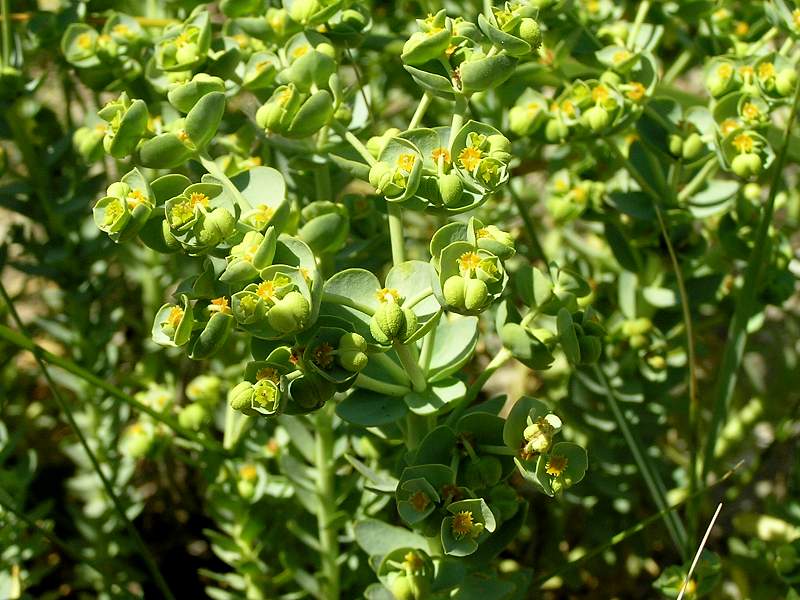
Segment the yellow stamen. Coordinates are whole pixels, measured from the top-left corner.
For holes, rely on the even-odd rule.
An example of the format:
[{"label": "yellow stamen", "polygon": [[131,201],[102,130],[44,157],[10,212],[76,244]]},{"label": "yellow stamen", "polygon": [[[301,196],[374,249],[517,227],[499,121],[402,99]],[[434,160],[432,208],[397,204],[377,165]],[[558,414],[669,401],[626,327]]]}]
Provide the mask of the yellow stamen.
[{"label": "yellow stamen", "polygon": [[389,302],[394,303],[400,303],[400,294],[396,289],[392,288],[383,288],[376,291],[376,296],[380,303],[385,303]]},{"label": "yellow stamen", "polygon": [[247,464],[242,466],[239,470],[239,474],[242,479],[246,481],[252,481],[256,479],[258,474],[257,470],[255,466],[251,464]]},{"label": "yellow stamen", "polygon": [[630,84],[631,88],[626,92],[626,96],[631,100],[639,102],[643,98],[646,93],[646,87],[641,83],[637,82],[633,82]]},{"label": "yellow stamen", "polygon": [[199,192],[192,192],[189,197],[189,200],[193,208],[194,206],[201,205],[207,207],[209,203],[209,198],[206,194]]},{"label": "yellow stamen", "polygon": [[754,140],[749,134],[745,133],[741,133],[735,137],[733,141],[733,145],[739,153],[748,153],[753,151],[754,147]]},{"label": "yellow stamen", "polygon": [[265,281],[258,285],[256,290],[256,294],[260,297],[266,299],[273,300],[276,292],[275,285],[274,281]]},{"label": "yellow stamen", "polygon": [[461,271],[472,271],[478,268],[480,264],[481,260],[480,256],[475,252],[466,252],[459,257],[458,260],[459,267]]},{"label": "yellow stamen", "polygon": [[439,147],[432,151],[431,156],[435,164],[439,164],[438,163],[441,157],[445,166],[450,164],[451,158],[449,151],[443,147]]},{"label": "yellow stamen", "polygon": [[79,35],[76,42],[79,47],[83,49],[89,49],[92,45],[92,36],[88,33],[84,33]]},{"label": "yellow stamen", "polygon": [[759,65],[758,70],[758,77],[763,80],[768,79],[774,76],[775,72],[775,68],[773,63],[769,62],[764,62]]},{"label": "yellow stamen", "polygon": [[761,112],[755,104],[748,102],[743,106],[742,110],[742,114],[744,118],[751,121],[757,119],[761,116]]},{"label": "yellow stamen", "polygon": [[474,171],[479,165],[482,157],[482,153],[480,149],[473,147],[465,147],[459,155],[460,164],[469,171]]},{"label": "yellow stamen", "polygon": [[218,312],[224,314],[230,313],[230,309],[229,302],[228,298],[223,296],[211,300],[211,303],[207,309],[211,312]]},{"label": "yellow stamen", "polygon": [[412,170],[416,160],[416,155],[409,153],[404,153],[399,155],[396,162],[397,166],[404,171],[410,173]]},{"label": "yellow stamen", "polygon": [[177,328],[181,321],[184,315],[184,312],[182,308],[177,306],[173,306],[170,311],[166,319],[166,323],[173,328]]},{"label": "yellow stamen", "polygon": [[451,527],[452,531],[456,538],[460,538],[470,534],[473,528],[473,516],[471,511],[463,511],[454,515]]},{"label": "yellow stamen", "polygon": [[280,375],[277,370],[271,367],[265,367],[256,372],[256,379],[260,381],[265,379],[270,381],[276,384],[278,384],[280,380]]},{"label": "yellow stamen", "polygon": [[545,469],[547,474],[556,477],[560,476],[566,468],[569,460],[565,457],[556,455],[552,455],[546,462]]}]

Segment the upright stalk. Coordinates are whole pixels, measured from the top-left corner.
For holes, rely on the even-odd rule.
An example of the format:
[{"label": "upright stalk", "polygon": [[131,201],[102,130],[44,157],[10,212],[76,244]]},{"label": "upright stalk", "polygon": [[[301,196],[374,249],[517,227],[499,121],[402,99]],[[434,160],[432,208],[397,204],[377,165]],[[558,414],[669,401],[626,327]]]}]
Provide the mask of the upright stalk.
[{"label": "upright stalk", "polygon": [[11,62],[11,22],[9,4],[9,0],[0,0],[0,8],[2,12],[2,61],[0,64],[3,67],[9,66]]},{"label": "upright stalk", "polygon": [[405,261],[405,254],[403,233],[402,210],[399,203],[387,201],[387,205],[389,228],[392,256],[393,263],[395,266]]},{"label": "upright stalk", "polygon": [[316,431],[315,448],[315,464],[318,476],[316,489],[318,510],[317,517],[322,577],[322,599],[327,600],[338,600],[340,596],[340,583],[338,559],[339,553],[337,530],[335,525],[336,503],[336,494],[334,482],[335,470],[333,419],[333,404],[329,403],[315,414]]}]

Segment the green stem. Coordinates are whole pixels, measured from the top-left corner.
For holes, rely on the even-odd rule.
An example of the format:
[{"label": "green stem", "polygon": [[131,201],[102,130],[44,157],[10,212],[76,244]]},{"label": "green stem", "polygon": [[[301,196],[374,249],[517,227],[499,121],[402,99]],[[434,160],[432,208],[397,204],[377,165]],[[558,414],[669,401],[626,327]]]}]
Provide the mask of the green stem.
[{"label": "green stem", "polygon": [[418,392],[423,391],[427,388],[427,380],[415,357],[412,353],[409,345],[396,343],[394,346],[396,352],[411,381],[413,390]]},{"label": "green stem", "polygon": [[11,24],[9,4],[9,0],[0,0],[0,6],[2,13],[2,61],[0,64],[4,67],[9,66],[11,62]]},{"label": "green stem", "polygon": [[369,355],[369,360],[377,364],[393,379],[398,383],[406,387],[409,387],[405,384],[410,384],[410,379],[405,371],[394,361],[385,354],[383,353],[375,353]]},{"label": "green stem", "polygon": [[31,352],[34,356],[77,376],[97,388],[101,389],[113,397],[148,415],[155,420],[166,425],[176,433],[211,452],[227,454],[223,448],[211,440],[199,436],[195,433],[180,426],[177,421],[147,406],[106,381],[97,377],[73,362],[69,360],[50,353],[34,343],[31,339],[24,334],[13,330],[4,325],[0,324],[0,338],[24,350]]},{"label": "green stem", "polygon": [[627,39],[627,47],[632,49],[645,18],[650,8],[651,3],[649,0],[645,0],[640,2],[634,22]]},{"label": "green stem", "polygon": [[319,201],[332,201],[333,197],[331,183],[329,164],[327,162],[314,169],[315,198]]},{"label": "green stem", "polygon": [[427,288],[421,291],[417,295],[405,300],[402,307],[408,308],[412,308],[433,294],[432,288]]},{"label": "green stem", "polygon": [[464,397],[455,403],[452,411],[447,419],[447,424],[454,424],[463,413],[472,403],[476,399],[486,382],[494,373],[498,369],[510,359],[512,358],[512,354],[507,348],[503,348],[498,353],[489,363],[474,382],[470,385]]},{"label": "green stem", "polygon": [[430,93],[426,91],[420,100],[409,124],[408,129],[413,129],[419,127],[424,116],[432,101],[433,97]]},{"label": "green stem", "polygon": [[243,211],[251,210],[252,206],[219,166],[208,154],[204,153],[197,156],[203,167],[229,191]]},{"label": "green stem", "polygon": [[401,385],[397,385],[378,380],[361,373],[359,373],[355,381],[355,386],[389,396],[397,397],[401,397],[411,392],[411,388]]},{"label": "green stem", "polygon": [[333,419],[333,402],[316,413],[315,465],[318,477],[316,490],[318,511],[317,516],[321,566],[323,578],[322,593],[323,600],[338,600],[340,596],[339,565],[339,548],[336,524],[336,516],[335,465]]},{"label": "green stem", "polygon": [[[658,509],[663,512],[668,506],[662,483],[658,479],[658,475],[653,470],[646,455],[637,438],[632,432],[626,418],[618,404],[616,394],[607,377],[600,367],[595,364],[594,373],[606,392],[606,398],[610,409],[636,463],[648,489]],[[686,533],[680,520],[675,514],[664,514],[665,525],[678,551],[685,560],[687,554],[686,550],[687,544]]]},{"label": "green stem", "polygon": [[719,168],[719,163],[715,154],[711,153],[709,157],[708,161],[680,191],[677,195],[678,202],[681,203],[688,201],[708,180],[714,176]]},{"label": "green stem", "polygon": [[403,233],[402,210],[399,203],[391,202],[387,202],[388,220],[393,264],[396,266],[405,261],[405,254]]},{"label": "green stem", "polygon": [[362,304],[350,298],[343,296],[326,292],[323,292],[322,298],[323,302],[345,306],[353,309],[370,316],[374,314],[375,310],[366,304]]},{"label": "green stem", "polygon": [[370,167],[376,164],[377,161],[362,142],[343,125],[334,119],[331,124],[331,126],[336,132],[354,148]]},{"label": "green stem", "polygon": [[419,364],[426,377],[429,371],[434,349],[439,320],[441,317],[441,312],[434,317],[435,323],[424,337],[419,360]]},{"label": "green stem", "polygon": [[456,94],[455,99],[455,104],[450,127],[448,147],[452,147],[454,140],[464,123],[465,117],[468,107],[468,98],[463,94]]},{"label": "green stem", "polygon": [[[696,363],[696,353],[692,319],[688,296],[681,268],[668,231],[665,220],[658,202],[653,199],[653,203],[662,236],[665,242],[676,279],[680,300],[687,347],[689,398],[688,420],[689,438],[689,458],[688,473],[689,485],[688,490],[690,497],[699,488],[698,455],[700,442],[699,435],[699,406]],[[689,528],[688,539],[693,543],[696,536],[697,518],[696,505],[690,502],[688,514]]]},{"label": "green stem", "polygon": [[[34,352],[34,357],[51,390],[53,397],[61,410],[79,441],[114,508],[136,544],[155,583],[163,596],[169,600],[175,600],[173,595],[159,570],[154,558],[135,527],[128,517],[125,510],[110,481],[101,466],[86,437],[80,428],[68,404],[62,396],[44,361],[38,353]],[[25,332],[25,326],[3,284],[0,281],[0,295],[6,304],[12,318],[21,332]]]},{"label": "green stem", "polygon": [[769,196],[764,208],[752,253],[746,267],[743,283],[738,296],[728,333],[728,337],[714,394],[712,418],[707,436],[702,472],[704,479],[713,467],[717,440],[722,426],[726,421],[737,379],[747,339],[747,325],[754,311],[756,296],[767,257],[768,243],[768,234],[774,212],[775,200],[783,174],[793,127],[796,119],[800,97],[800,84],[796,88],[790,114],[785,127],[783,144],[775,162]]},{"label": "green stem", "polygon": [[687,48],[683,50],[679,56],[672,63],[662,79],[662,85],[668,86],[681,74],[693,58],[693,51]]}]

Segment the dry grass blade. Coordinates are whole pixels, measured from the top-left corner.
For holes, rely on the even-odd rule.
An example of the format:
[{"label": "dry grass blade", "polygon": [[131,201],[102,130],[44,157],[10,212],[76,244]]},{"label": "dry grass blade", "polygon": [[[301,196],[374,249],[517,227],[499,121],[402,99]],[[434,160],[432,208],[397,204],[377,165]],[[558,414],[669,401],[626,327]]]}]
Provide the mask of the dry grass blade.
[{"label": "dry grass blade", "polygon": [[719,503],[697,550],[684,581],[679,594],[676,600],[682,600],[697,564],[698,563],[703,550],[706,544],[711,531],[720,513],[722,507],[722,503]]}]

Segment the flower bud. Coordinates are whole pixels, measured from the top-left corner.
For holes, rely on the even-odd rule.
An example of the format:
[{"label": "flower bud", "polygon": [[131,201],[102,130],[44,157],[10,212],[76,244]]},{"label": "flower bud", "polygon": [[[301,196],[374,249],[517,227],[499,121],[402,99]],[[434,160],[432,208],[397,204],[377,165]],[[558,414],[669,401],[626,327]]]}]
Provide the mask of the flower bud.
[{"label": "flower bud", "polygon": [[376,341],[382,344],[387,345],[396,339],[404,327],[404,316],[401,307],[395,302],[386,302],[381,304],[374,314],[370,322],[370,331]]},{"label": "flower bud", "polygon": [[458,309],[465,309],[465,292],[466,282],[465,278],[460,275],[452,275],[444,282],[443,289],[443,296],[447,305],[451,306]]},{"label": "flower bud", "polygon": [[447,174],[442,175],[437,178],[438,189],[444,204],[450,208],[457,208],[462,204],[463,190],[463,183],[456,173],[451,172]]},{"label": "flower bud", "polygon": [[474,311],[479,310],[484,307],[489,296],[488,288],[485,282],[479,279],[467,279],[465,283],[464,294],[464,305],[467,311]]},{"label": "flower bud", "polygon": [[610,123],[610,116],[607,110],[603,106],[595,105],[585,111],[582,116],[581,119],[582,124],[590,129],[594,132],[598,132],[607,127]]},{"label": "flower bud", "polygon": [[793,68],[786,68],[778,72],[775,78],[775,88],[778,93],[779,94],[784,97],[790,96],[794,91],[797,85],[797,71]]},{"label": "flower bud", "polygon": [[539,454],[546,452],[550,448],[555,431],[553,425],[545,418],[539,418],[537,421],[527,426],[523,432],[523,436],[526,442],[524,449],[526,453]]},{"label": "flower bud", "polygon": [[538,50],[542,43],[542,33],[539,23],[533,18],[526,17],[520,20],[518,36],[530,45],[532,50],[534,51]]},{"label": "flower bud", "polygon": [[685,160],[692,161],[699,157],[703,152],[705,148],[705,144],[702,139],[699,133],[694,132],[689,135],[683,143],[682,156]]},{"label": "flower bud", "polygon": [[762,159],[758,154],[752,153],[744,153],[738,155],[732,160],[731,167],[734,173],[740,177],[745,178],[757,177],[762,172],[763,166]]},{"label": "flower bud", "polygon": [[513,236],[509,233],[501,230],[492,224],[476,231],[477,243],[478,248],[488,251],[504,260],[509,258],[515,254],[515,246]]},{"label": "flower bud", "polygon": [[303,295],[296,291],[290,291],[286,296],[278,300],[275,304],[269,311],[267,315],[270,326],[282,334],[287,334],[297,332],[303,329],[306,325],[311,312],[309,303]]},{"label": "flower bud", "polygon": [[545,130],[545,137],[548,142],[554,143],[563,141],[567,136],[569,132],[569,128],[560,118],[552,118],[546,123]]},{"label": "flower bud", "polygon": [[681,157],[683,150],[683,139],[680,135],[676,134],[671,134],[668,139],[668,145],[670,153],[675,157]]},{"label": "flower bud", "polygon": [[510,109],[509,114],[509,130],[519,137],[523,137],[531,134],[540,114],[540,110],[536,107],[532,105],[526,106],[515,106]]},{"label": "flower bud", "polygon": [[251,406],[253,395],[253,386],[250,382],[244,381],[238,384],[228,392],[228,403],[233,410],[244,412],[251,410]]},{"label": "flower bud", "polygon": [[507,137],[501,134],[491,134],[486,139],[489,145],[489,156],[501,162],[508,162],[511,157],[511,142]]},{"label": "flower bud", "polygon": [[707,76],[705,82],[707,88],[712,96],[717,98],[731,91],[736,86],[736,73],[733,65],[725,61],[714,66],[712,70]]},{"label": "flower bud", "polygon": [[448,29],[444,28],[437,31],[419,32],[413,33],[403,46],[401,57],[404,63],[413,66],[417,66],[444,56],[444,53],[450,45],[451,41],[451,34]]},{"label": "flower bud", "polygon": [[633,319],[623,322],[621,330],[623,335],[627,337],[632,337],[636,335],[645,335],[652,329],[653,325],[650,319],[643,317]]},{"label": "flower bud", "polygon": [[338,347],[338,360],[340,365],[345,369],[352,372],[357,372],[362,370],[367,365],[368,357],[366,353],[367,347],[367,342],[362,336],[356,333],[346,333],[340,337]]}]

